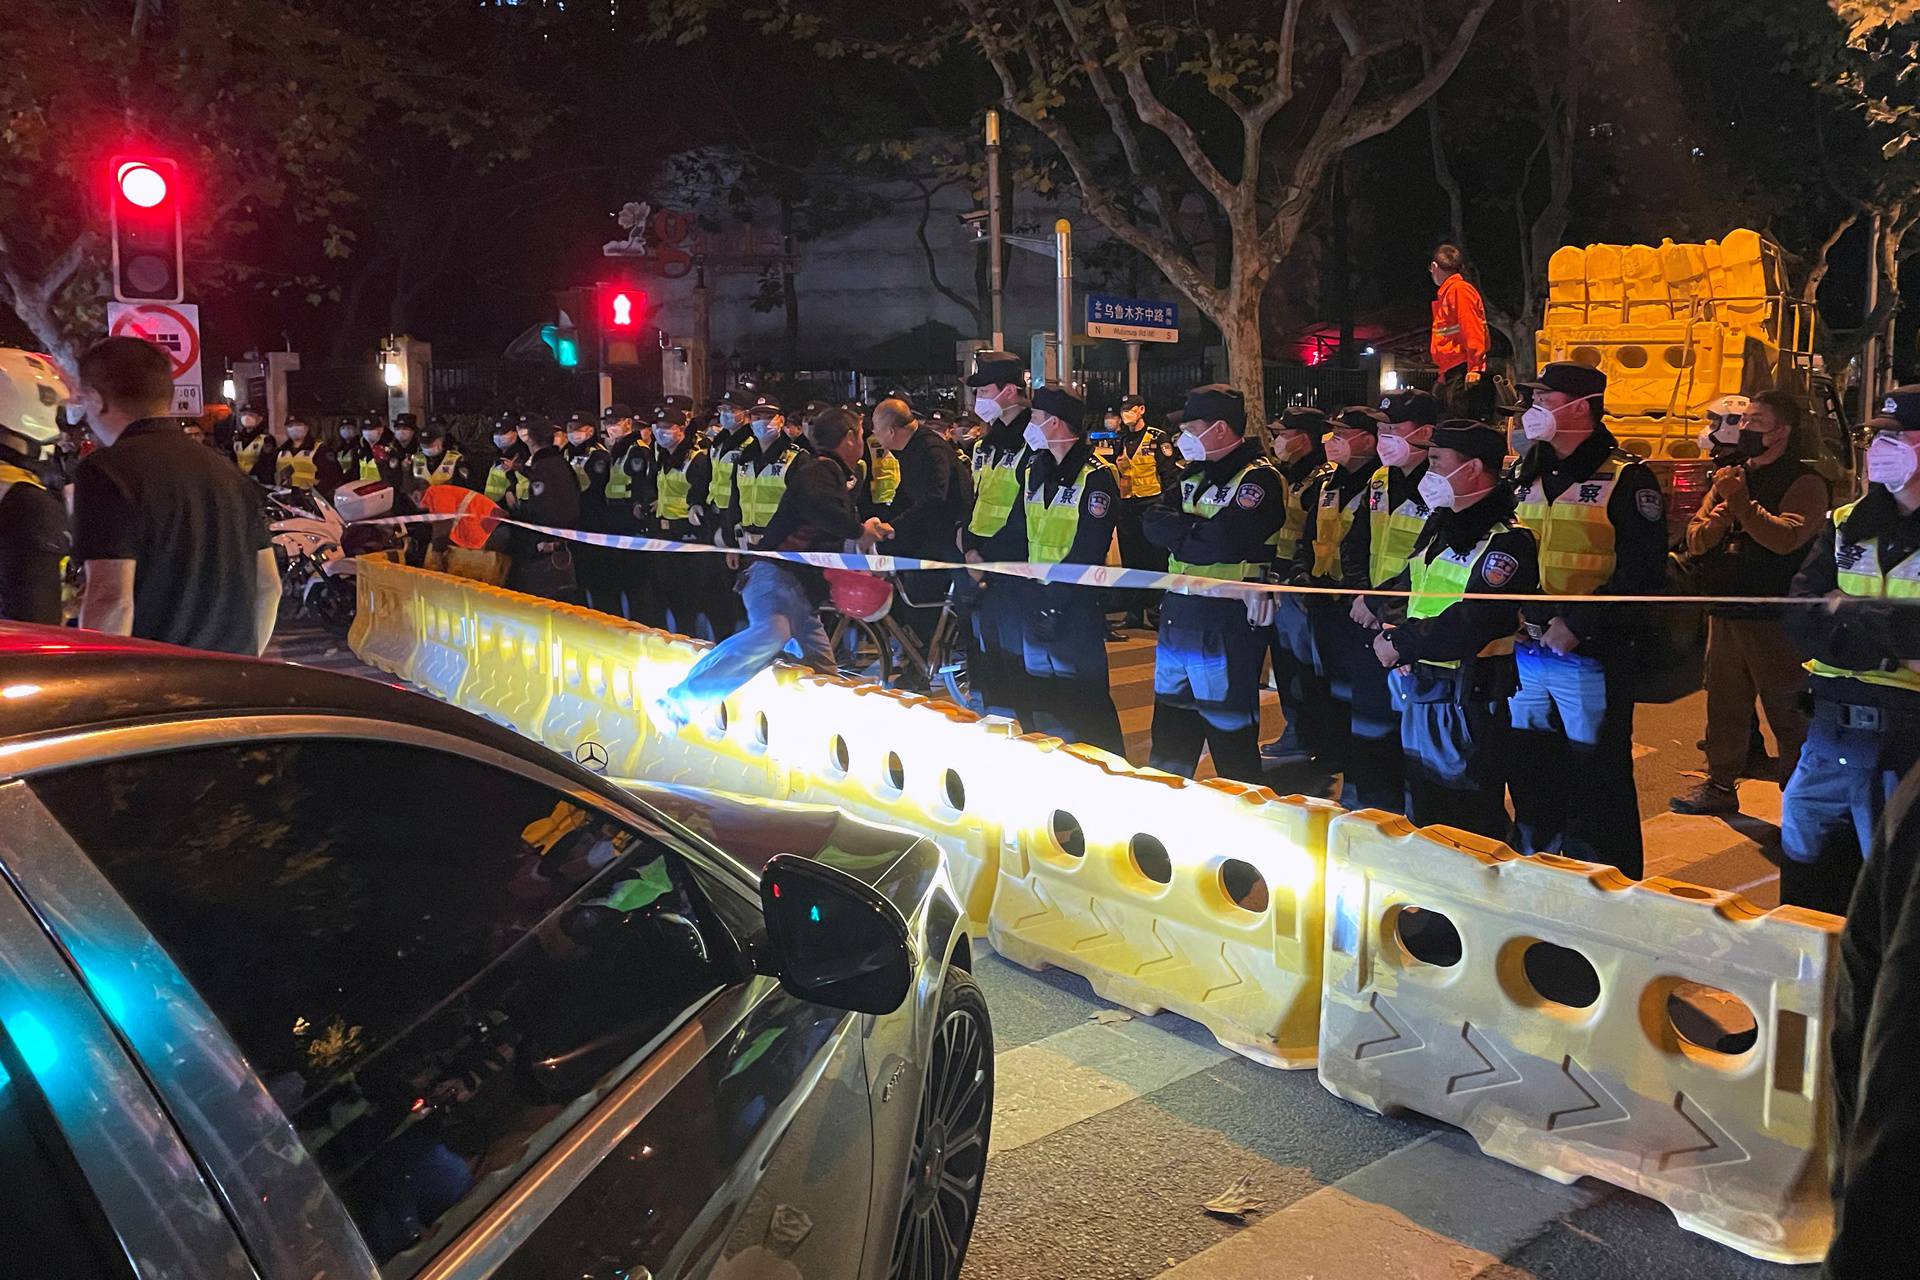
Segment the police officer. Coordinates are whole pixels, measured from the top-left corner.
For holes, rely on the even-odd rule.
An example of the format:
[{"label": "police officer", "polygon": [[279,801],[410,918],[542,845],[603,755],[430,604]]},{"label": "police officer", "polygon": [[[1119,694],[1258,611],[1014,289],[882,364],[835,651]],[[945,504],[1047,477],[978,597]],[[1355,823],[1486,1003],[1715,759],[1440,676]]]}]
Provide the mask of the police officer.
[{"label": "police officer", "polygon": [[[555,529],[578,529],[581,512],[581,494],[577,479],[563,452],[567,440],[563,426],[542,415],[529,418],[518,430],[530,451],[523,468],[527,493],[523,499],[510,490],[507,501],[518,520]],[[511,528],[512,564],[507,584],[510,589],[560,600],[572,600],[576,586],[573,540],[514,526],[501,526]]]},{"label": "police officer", "polygon": [[489,436],[494,452],[486,461],[483,492],[486,497],[500,505],[510,505],[511,501],[531,496],[524,468],[529,452],[520,437],[514,417],[503,414],[495,423]]},{"label": "police officer", "polygon": [[[1513,748],[1509,781],[1519,844],[1526,853],[1550,852],[1613,865],[1637,880],[1642,873],[1643,851],[1632,755],[1632,678],[1644,655],[1644,621],[1632,607],[1550,603],[1523,608],[1524,633],[1516,648],[1519,688],[1511,701]],[[1667,554],[1664,497],[1647,465],[1621,449],[1602,421],[1606,375],[1573,362],[1553,362],[1529,385],[1534,399],[1521,424],[1531,445],[1516,474],[1517,515],[1538,539],[1541,589],[1545,595],[1649,595],[1665,591]]]},{"label": "police officer", "polygon": [[[1347,714],[1320,673],[1306,606],[1300,594],[1283,594],[1276,599],[1271,658],[1275,684],[1286,725],[1281,737],[1262,747],[1263,760],[1298,765],[1324,753],[1329,737],[1327,726],[1334,717]],[[1283,480],[1284,520],[1272,539],[1275,576],[1282,582],[1291,581],[1311,565],[1300,564],[1308,521],[1307,492],[1328,467],[1323,441],[1332,424],[1323,410],[1302,406],[1276,413],[1269,424],[1273,455]],[[1344,728],[1332,740],[1344,741]]]},{"label": "police officer", "polygon": [[1433,428],[1420,490],[1432,513],[1419,533],[1407,567],[1383,584],[1389,590],[1413,592],[1412,598],[1374,598],[1373,610],[1385,624],[1373,641],[1374,656],[1389,676],[1401,714],[1401,741],[1406,761],[1406,815],[1418,825],[1443,824],[1504,840],[1509,824],[1503,795],[1508,701],[1517,684],[1512,656],[1519,619],[1517,604],[1462,598],[1468,595],[1531,594],[1538,589],[1537,547],[1533,533],[1515,522],[1513,496],[1500,480],[1507,442],[1497,428],[1470,420],[1451,420]]},{"label": "police officer", "polygon": [[277,448],[275,440],[268,430],[265,417],[258,409],[248,406],[240,410],[238,427],[231,445],[231,452],[242,473],[264,486],[272,486],[277,480]]},{"label": "police officer", "polygon": [[[616,535],[641,536],[653,532],[652,501],[652,448],[648,433],[638,430],[633,410],[623,404],[612,404],[601,414],[601,442],[607,453],[607,472],[602,489],[601,531]],[[660,626],[663,616],[652,598],[653,555],[609,549],[606,556],[612,602],[622,616]]]},{"label": "police officer", "polygon": [[[1260,673],[1274,606],[1271,594],[1250,600],[1187,594],[1174,589],[1162,602],[1155,662],[1151,763],[1154,768],[1192,777],[1204,745],[1219,776],[1257,783],[1262,775],[1258,744]],[[1177,450],[1189,464],[1144,518],[1145,535],[1167,553],[1170,572],[1233,582],[1263,579],[1271,563],[1272,537],[1285,520],[1282,477],[1257,440],[1245,439],[1245,400],[1234,387],[1213,383],[1187,393]]]},{"label": "police officer", "polygon": [[386,424],[379,415],[368,415],[361,424],[357,460],[357,474],[353,478],[359,481],[383,481],[399,492],[403,492],[406,469],[399,449]]},{"label": "police officer", "polygon": [[47,472],[53,466],[61,433],[58,415],[70,396],[65,380],[48,358],[19,350],[0,350],[0,619],[56,626],[62,623],[61,562],[70,549],[67,515],[64,504],[49,490]]},{"label": "police officer", "polygon": [[404,412],[395,416],[391,428],[391,451],[394,462],[403,475],[410,473],[412,460],[419,448],[419,427],[416,415],[410,412]]},{"label": "police officer", "polygon": [[444,424],[436,422],[428,425],[418,447],[408,458],[411,487],[416,494],[438,486],[450,484],[473,488],[462,450],[451,445]]},{"label": "police officer", "polygon": [[[579,530],[603,534],[609,532],[605,491],[611,469],[611,453],[599,438],[597,422],[591,414],[573,413],[566,422],[566,442],[563,452],[580,494]],[[584,603],[594,610],[624,617],[620,564],[626,553],[579,541],[573,547],[577,585]]]},{"label": "police officer", "polygon": [[320,447],[309,424],[297,415],[289,419],[286,427],[287,439],[279,449],[276,460],[276,482],[282,486],[303,494],[312,492],[318,485],[317,453]]},{"label": "police officer", "polygon": [[[960,540],[966,562],[1021,561],[1028,552],[1022,498],[1024,471],[1030,452],[1024,435],[1031,415],[1028,405],[1025,366],[1016,355],[1002,350],[978,353],[974,370],[965,381],[974,392],[974,411],[985,426],[972,454],[973,503]],[[969,659],[969,683],[989,712],[1028,723],[1032,718],[1025,667],[1023,618],[1028,582],[1002,575],[986,574],[956,584],[971,609],[973,647]]]},{"label": "police officer", "polygon": [[315,490],[322,497],[330,501],[335,491],[342,485],[359,479],[360,423],[355,417],[347,417],[335,427],[332,437],[319,445],[315,454],[316,477]]},{"label": "police officer", "polygon": [[[711,543],[715,519],[710,503],[712,464],[706,445],[692,436],[683,411],[664,408],[654,422],[652,447],[656,474],[652,509],[659,536],[687,543]],[[658,607],[674,632],[718,640],[732,631],[736,606],[720,556],[700,553],[679,553],[659,560],[654,578]]]},{"label": "police officer", "polygon": [[728,533],[727,544],[739,548],[753,548],[779,505],[785,490],[787,473],[795,458],[806,451],[803,443],[785,432],[785,416],[781,404],[768,394],[756,397],[748,412],[752,441],[738,452],[733,469],[733,499],[724,527]]},{"label": "police officer", "polygon": [[[1104,564],[1113,538],[1120,486],[1112,464],[1097,456],[1085,430],[1085,402],[1063,388],[1048,385],[1033,392],[1030,416],[1023,433],[1031,454],[1023,480],[1023,505],[1028,561],[1041,564]],[[1065,583],[1033,583],[1023,638],[1023,662],[1033,708],[1035,730],[1124,756],[1124,740],[1109,685],[1104,590]]]},{"label": "police officer", "polygon": [[[1112,461],[1119,478],[1121,501],[1116,527],[1121,563],[1126,567],[1159,571],[1165,569],[1166,557],[1144,534],[1143,520],[1180,468],[1174,444],[1165,432],[1147,423],[1145,401],[1137,395],[1128,395],[1120,401]],[[1148,589],[1126,592],[1127,615],[1124,626],[1148,630],[1153,620],[1148,616],[1156,606],[1160,593]]]},{"label": "police officer", "polygon": [[1866,424],[1873,437],[1866,456],[1868,486],[1865,496],[1832,512],[1792,584],[1792,595],[1826,599],[1826,608],[1796,609],[1785,616],[1793,640],[1810,658],[1813,716],[1800,759],[1783,795],[1781,899],[1788,903],[1844,914],[1861,859],[1902,776],[1920,759],[1920,607],[1909,602],[1920,600],[1920,385],[1906,385],[1887,393],[1880,416]]},{"label": "police officer", "polygon": [[1341,800],[1349,807],[1399,808],[1403,798],[1398,728],[1381,670],[1371,650],[1372,633],[1355,618],[1355,600],[1372,584],[1372,518],[1370,507],[1379,470],[1377,441],[1385,416],[1371,406],[1354,406],[1337,415],[1323,445],[1331,467],[1310,488],[1311,511],[1307,547],[1302,556],[1309,585],[1353,589],[1355,597],[1313,597],[1306,602],[1320,673],[1343,711],[1330,717],[1325,745],[1326,764],[1343,774]]},{"label": "police officer", "polygon": [[[709,507],[718,522],[723,523],[734,506],[736,497],[734,474],[740,452],[754,441],[748,409],[753,398],[741,392],[729,391],[716,405],[716,436],[709,448],[712,472],[709,494]],[[713,532],[716,542],[724,543],[726,530],[716,528]]]}]

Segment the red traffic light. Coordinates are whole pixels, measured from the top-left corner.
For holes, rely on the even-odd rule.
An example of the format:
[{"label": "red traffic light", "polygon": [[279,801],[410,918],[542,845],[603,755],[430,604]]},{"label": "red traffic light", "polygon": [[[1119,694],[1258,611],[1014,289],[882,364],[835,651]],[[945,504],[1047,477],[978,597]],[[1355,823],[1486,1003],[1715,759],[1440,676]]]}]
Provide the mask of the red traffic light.
[{"label": "red traffic light", "polygon": [[621,290],[612,292],[609,298],[609,321],[612,328],[632,328],[636,323],[636,299],[631,293]]},{"label": "red traffic light", "polygon": [[165,201],[171,192],[167,177],[150,163],[129,159],[118,164],[116,179],[121,197],[141,209],[153,209]]}]

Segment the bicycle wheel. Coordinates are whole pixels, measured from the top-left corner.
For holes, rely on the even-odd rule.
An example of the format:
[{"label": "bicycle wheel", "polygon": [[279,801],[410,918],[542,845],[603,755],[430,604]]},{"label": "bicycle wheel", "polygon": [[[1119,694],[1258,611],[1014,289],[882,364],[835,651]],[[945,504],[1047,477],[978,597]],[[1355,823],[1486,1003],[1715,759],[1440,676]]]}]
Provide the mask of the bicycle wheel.
[{"label": "bicycle wheel", "polygon": [[975,695],[968,677],[966,645],[960,642],[958,621],[950,614],[942,618],[929,647],[929,665],[950,701],[977,714],[984,714],[984,703]]},{"label": "bicycle wheel", "polygon": [[830,644],[835,661],[844,676],[888,685],[892,674],[889,650],[881,633],[874,625],[864,620],[836,613],[829,628]]}]

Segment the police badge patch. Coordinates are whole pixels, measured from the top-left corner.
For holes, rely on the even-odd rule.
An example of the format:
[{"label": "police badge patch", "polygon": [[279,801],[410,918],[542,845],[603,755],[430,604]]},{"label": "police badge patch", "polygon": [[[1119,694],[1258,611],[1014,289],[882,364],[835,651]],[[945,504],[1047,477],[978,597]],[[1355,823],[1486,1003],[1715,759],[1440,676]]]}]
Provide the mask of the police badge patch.
[{"label": "police badge patch", "polygon": [[1096,518],[1101,518],[1106,515],[1110,507],[1110,496],[1103,491],[1096,491],[1089,494],[1087,501],[1087,509],[1089,514]]},{"label": "police badge patch", "polygon": [[1650,521],[1661,521],[1664,517],[1664,498],[1660,490],[1656,488],[1641,489],[1635,496],[1637,508],[1642,517]]},{"label": "police badge patch", "polygon": [[1497,588],[1504,586],[1513,576],[1519,566],[1516,558],[1505,552],[1489,552],[1484,559],[1481,568],[1481,576],[1490,587]]},{"label": "police badge patch", "polygon": [[1255,509],[1264,501],[1265,491],[1261,486],[1251,483],[1243,483],[1239,488],[1235,496],[1235,501],[1237,505],[1245,509]]}]

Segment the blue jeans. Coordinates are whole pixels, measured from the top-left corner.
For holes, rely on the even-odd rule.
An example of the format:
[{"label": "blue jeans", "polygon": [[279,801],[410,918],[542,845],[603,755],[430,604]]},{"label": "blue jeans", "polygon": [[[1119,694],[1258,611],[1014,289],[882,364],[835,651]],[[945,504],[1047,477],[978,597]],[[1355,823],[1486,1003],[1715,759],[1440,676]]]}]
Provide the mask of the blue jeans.
[{"label": "blue jeans", "polygon": [[740,590],[748,620],[745,627],[707,652],[667,696],[685,707],[694,704],[710,706],[725,699],[769,666],[793,644],[804,662],[822,672],[835,671],[828,634],[798,572],[781,563],[761,560],[748,565],[741,573]]},{"label": "blue jeans", "polygon": [[1794,862],[1813,863],[1833,855],[1848,859],[1864,857],[1892,795],[1916,756],[1914,744],[1896,742],[1889,733],[1849,728],[1816,718],[1782,798],[1781,851]]}]

